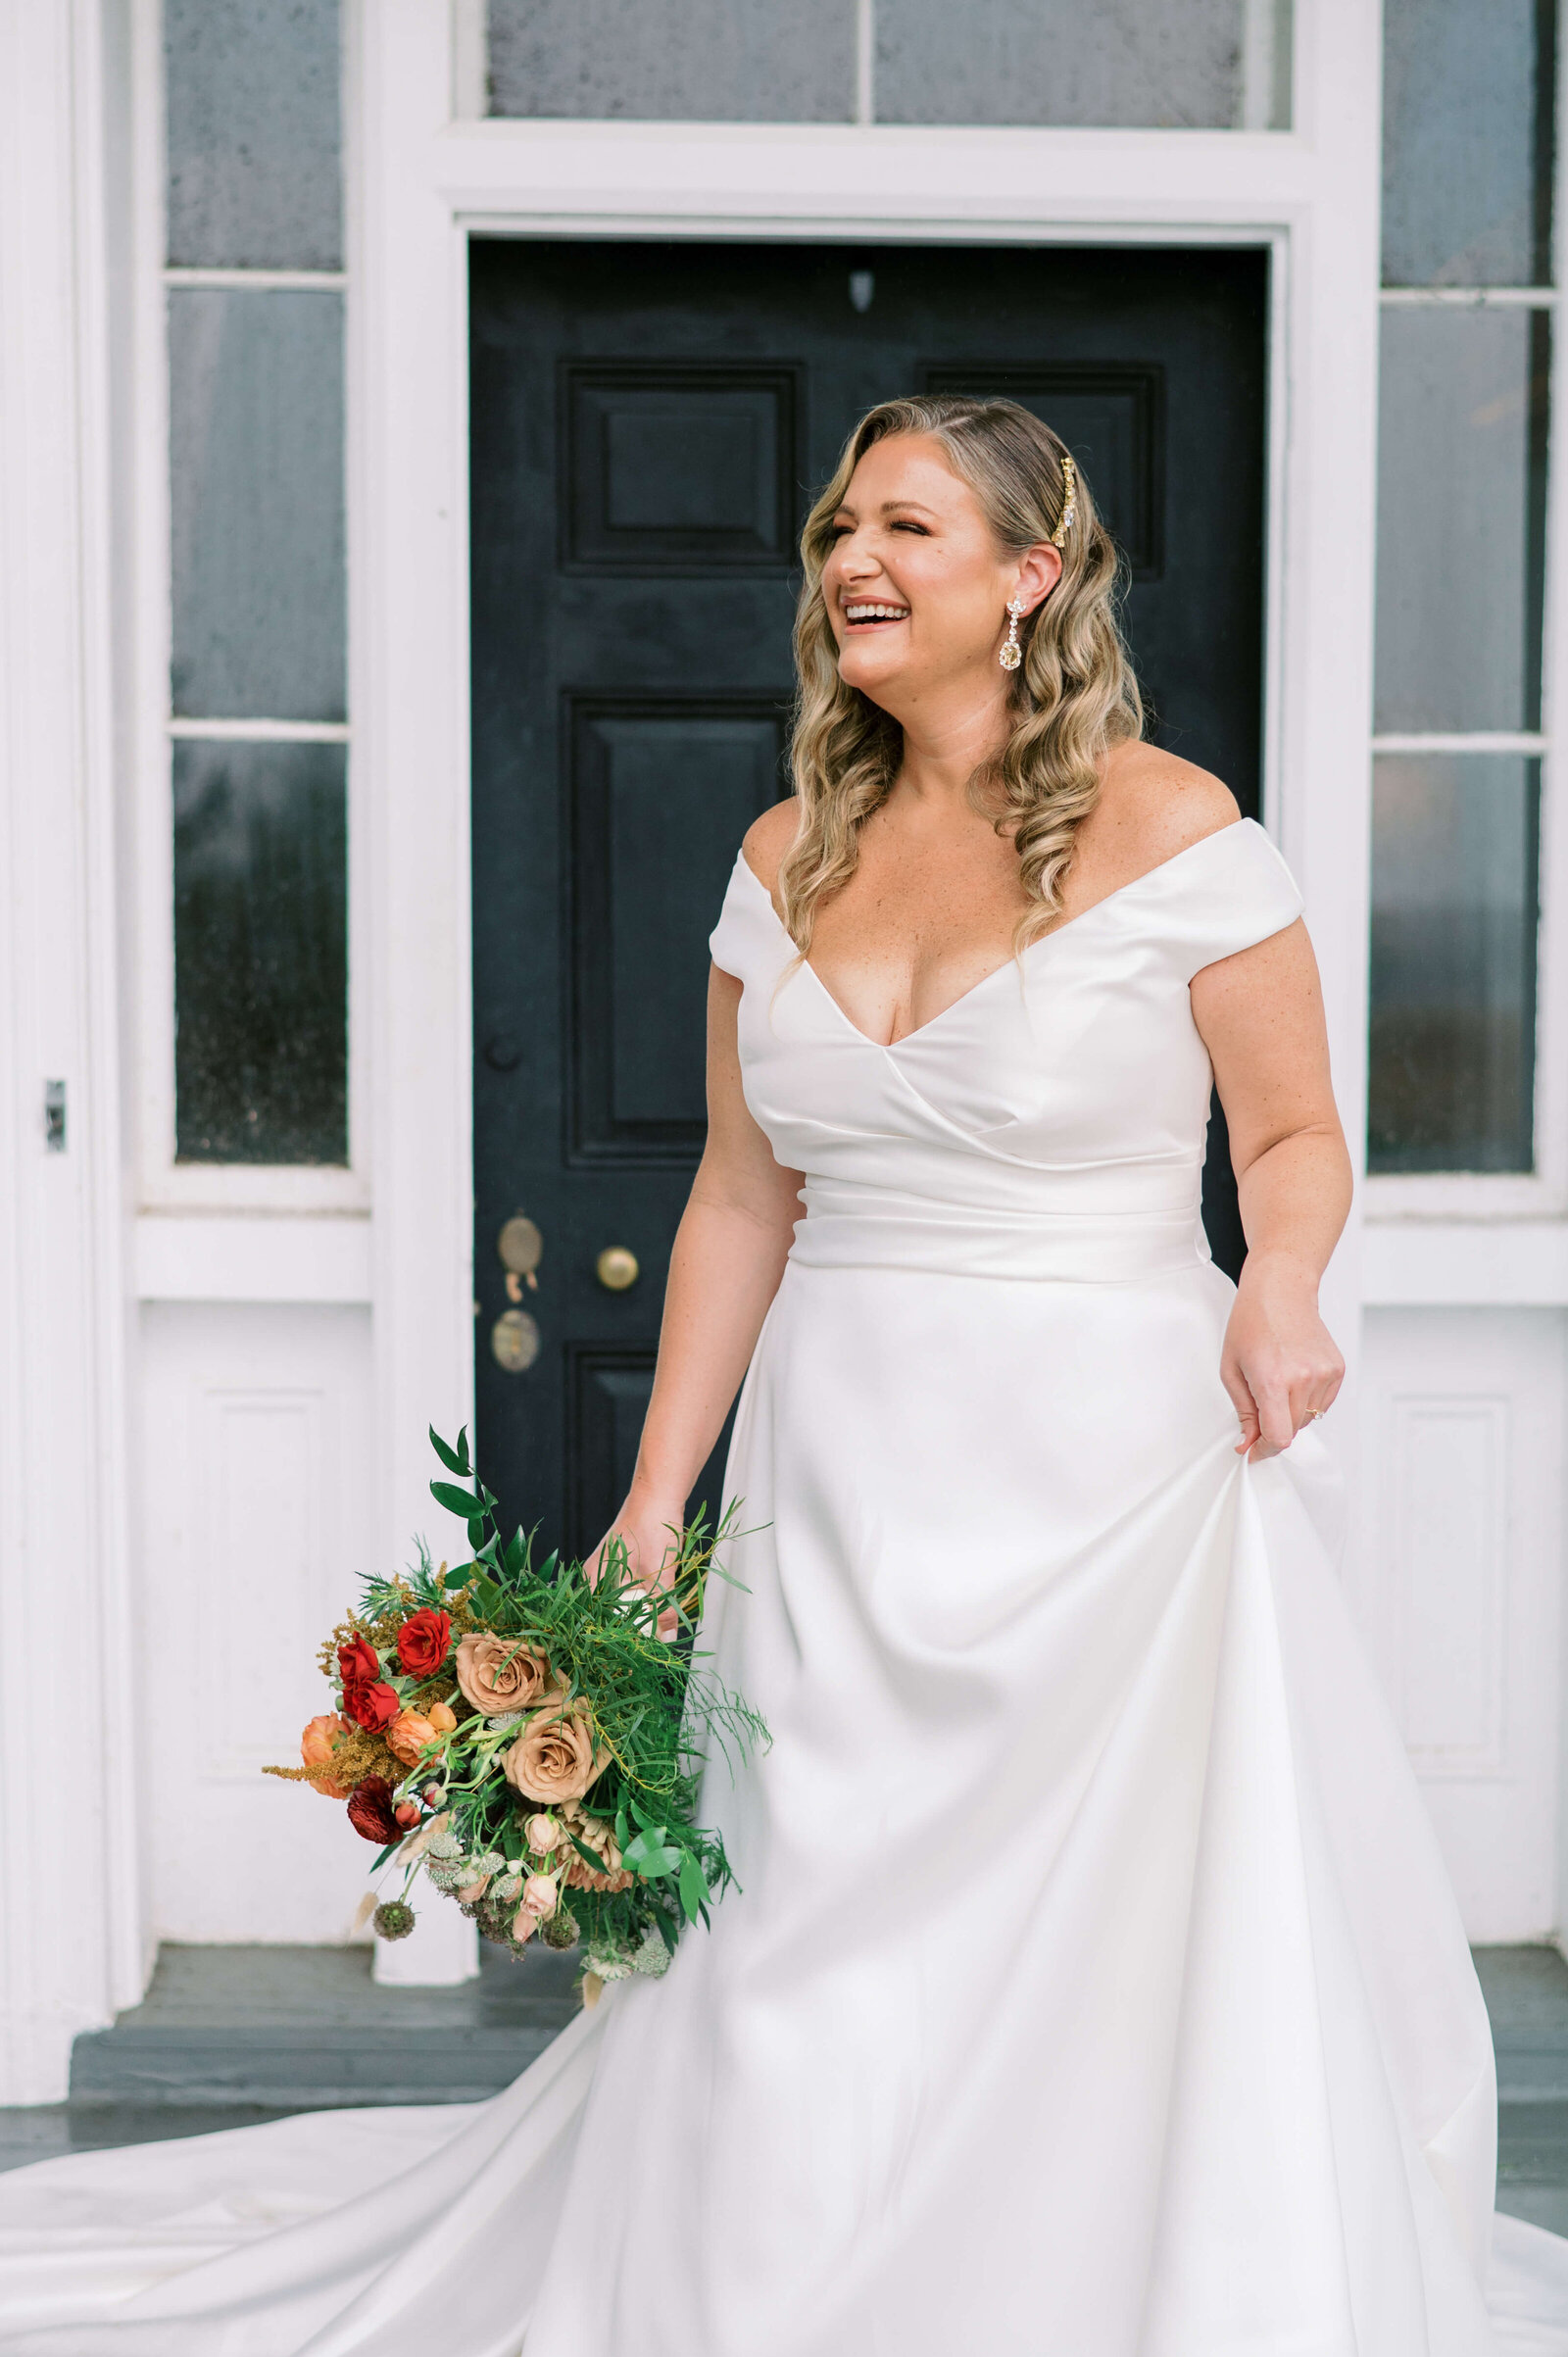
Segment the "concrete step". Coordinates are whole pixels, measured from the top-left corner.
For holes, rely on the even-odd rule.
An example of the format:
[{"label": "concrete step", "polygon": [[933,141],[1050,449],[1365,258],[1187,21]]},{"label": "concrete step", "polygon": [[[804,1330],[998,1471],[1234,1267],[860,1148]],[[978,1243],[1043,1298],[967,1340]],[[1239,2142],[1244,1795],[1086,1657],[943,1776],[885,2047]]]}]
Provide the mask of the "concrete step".
[{"label": "concrete step", "polygon": [[1475,1960],[1491,2018],[1497,2064],[1499,2100],[1504,2106],[1528,2103],[1568,2103],[1568,1964],[1556,1948],[1544,1946],[1500,1946],[1476,1949]]},{"label": "concrete step", "polygon": [[454,1989],[387,1989],[374,1984],[368,1947],[163,1947],[146,1999],[104,2031],[79,2036],[74,2046],[70,2093],[72,2106],[264,2107],[271,2110],[482,2099],[509,2084],[569,2021],[577,2006],[570,1988],[579,1958],[540,1948],[517,1960],[486,1942],[480,1978]]}]

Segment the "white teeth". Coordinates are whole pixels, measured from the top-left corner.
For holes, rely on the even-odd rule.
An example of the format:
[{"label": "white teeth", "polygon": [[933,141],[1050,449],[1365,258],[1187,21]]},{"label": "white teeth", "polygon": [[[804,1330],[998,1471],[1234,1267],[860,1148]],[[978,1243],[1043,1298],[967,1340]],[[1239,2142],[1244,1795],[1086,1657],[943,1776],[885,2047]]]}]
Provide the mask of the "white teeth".
[{"label": "white teeth", "polygon": [[909,610],[902,606],[863,603],[846,604],[844,611],[847,620],[854,621],[881,618],[906,618]]}]

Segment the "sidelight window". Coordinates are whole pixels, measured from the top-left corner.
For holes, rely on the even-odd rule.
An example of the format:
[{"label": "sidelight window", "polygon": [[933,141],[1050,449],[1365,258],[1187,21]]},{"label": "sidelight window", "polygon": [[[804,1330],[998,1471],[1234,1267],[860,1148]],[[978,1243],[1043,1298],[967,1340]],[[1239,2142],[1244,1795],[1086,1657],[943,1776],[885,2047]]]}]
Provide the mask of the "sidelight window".
[{"label": "sidelight window", "polygon": [[1555,28],[1550,0],[1388,0],[1385,22],[1384,185],[1368,1163],[1372,1173],[1528,1173],[1535,1168],[1538,848],[1543,782],[1552,774],[1543,678],[1549,367],[1555,294],[1551,284],[1551,179]]},{"label": "sidelight window", "polygon": [[171,614],[169,706],[172,767],[175,1161],[186,1164],[342,1165],[348,1163],[346,602],[339,16],[336,0],[164,0]]}]

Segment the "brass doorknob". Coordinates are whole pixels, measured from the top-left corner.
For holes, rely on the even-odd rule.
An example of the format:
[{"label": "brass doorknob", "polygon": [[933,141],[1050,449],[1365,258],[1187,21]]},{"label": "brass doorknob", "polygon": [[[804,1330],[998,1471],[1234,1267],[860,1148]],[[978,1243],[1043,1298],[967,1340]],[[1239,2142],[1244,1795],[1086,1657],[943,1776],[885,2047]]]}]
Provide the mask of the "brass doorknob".
[{"label": "brass doorknob", "polygon": [[596,1271],[600,1285],[612,1292],[621,1292],[633,1286],[641,1273],[636,1255],[628,1248],[615,1246],[607,1248],[599,1253],[596,1262]]}]

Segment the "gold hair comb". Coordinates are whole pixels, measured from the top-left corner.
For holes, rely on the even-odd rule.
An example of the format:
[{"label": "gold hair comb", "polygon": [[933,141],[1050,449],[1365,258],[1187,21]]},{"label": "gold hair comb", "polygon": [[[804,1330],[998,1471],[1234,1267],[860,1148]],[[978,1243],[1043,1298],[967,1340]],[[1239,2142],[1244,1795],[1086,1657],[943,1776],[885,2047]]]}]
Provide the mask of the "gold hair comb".
[{"label": "gold hair comb", "polygon": [[1076,473],[1073,459],[1064,452],[1061,463],[1064,485],[1064,501],[1057,526],[1052,536],[1052,544],[1059,548],[1063,545],[1066,533],[1074,519],[1076,512]]}]

